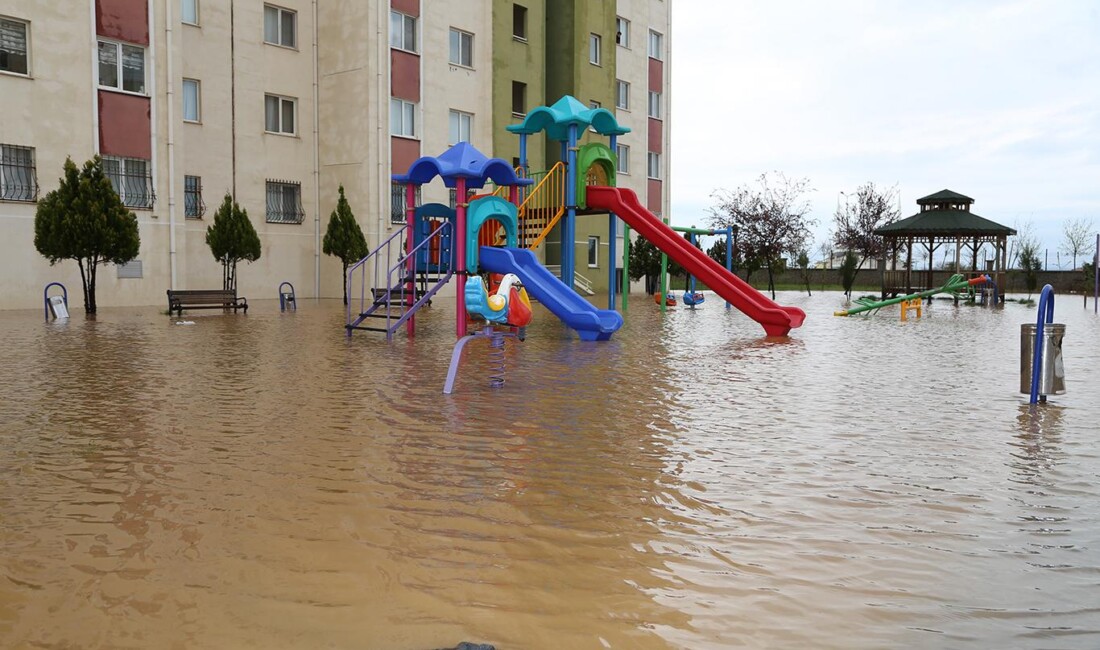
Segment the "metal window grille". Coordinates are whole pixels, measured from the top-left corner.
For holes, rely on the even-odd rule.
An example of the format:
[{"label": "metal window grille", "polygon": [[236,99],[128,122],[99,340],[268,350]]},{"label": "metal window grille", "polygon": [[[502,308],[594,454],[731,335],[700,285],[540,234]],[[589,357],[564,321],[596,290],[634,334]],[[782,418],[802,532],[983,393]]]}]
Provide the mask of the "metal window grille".
[{"label": "metal window grille", "polygon": [[33,202],[37,200],[38,190],[33,147],[6,145],[0,145],[0,199],[12,201],[22,201]]},{"label": "metal window grille", "polygon": [[27,24],[19,21],[0,19],[0,70],[21,74],[28,74],[29,70],[28,59],[27,34]]},{"label": "metal window grille", "polygon": [[127,207],[143,209],[151,209],[155,202],[155,194],[147,160],[132,158],[104,157],[102,161],[104,171],[122,202]]},{"label": "metal window grille", "polygon": [[[405,185],[398,183],[391,183],[391,224],[406,224],[406,216]],[[416,189],[415,199],[417,204],[421,205],[422,190],[422,186],[417,186]]]},{"label": "metal window grille", "polygon": [[201,177],[195,176],[185,176],[184,200],[185,206],[185,218],[199,219],[205,214],[206,208],[202,195]]},{"label": "metal window grille", "polygon": [[303,222],[305,214],[301,201],[301,183],[275,180],[267,180],[266,185],[266,221],[273,223],[282,223],[299,224]]}]

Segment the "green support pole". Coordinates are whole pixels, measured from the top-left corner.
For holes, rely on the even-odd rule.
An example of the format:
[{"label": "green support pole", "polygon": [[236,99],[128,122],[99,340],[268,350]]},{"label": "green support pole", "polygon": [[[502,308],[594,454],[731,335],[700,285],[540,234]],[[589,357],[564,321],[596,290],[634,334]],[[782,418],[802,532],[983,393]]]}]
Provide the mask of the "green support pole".
[{"label": "green support pole", "polygon": [[659,301],[662,313],[663,312],[667,311],[667,303],[666,298],[667,290],[667,286],[666,282],[667,278],[667,265],[668,259],[666,254],[662,253],[661,260],[660,283],[659,289],[660,291],[660,297]]},{"label": "green support pole", "polygon": [[622,290],[622,310],[625,312],[628,306],[628,298],[630,286],[629,267],[629,258],[631,246],[630,239],[630,226],[624,223],[623,269]]}]

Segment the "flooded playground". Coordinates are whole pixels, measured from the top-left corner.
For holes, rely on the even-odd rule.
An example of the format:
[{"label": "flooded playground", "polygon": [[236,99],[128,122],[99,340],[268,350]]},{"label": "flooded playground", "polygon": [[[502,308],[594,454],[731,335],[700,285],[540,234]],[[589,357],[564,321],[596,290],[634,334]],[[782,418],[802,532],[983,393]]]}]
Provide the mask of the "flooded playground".
[{"label": "flooded playground", "polygon": [[919,320],[900,323],[896,306],[869,318],[833,318],[840,294],[788,292],[778,302],[805,309],[807,321],[786,340],[764,340],[760,326],[711,295],[702,308],[660,314],[644,296],[633,294],[625,326],[607,343],[585,343],[538,305],[525,344],[508,343],[505,387],[489,389],[485,342],[472,343],[453,395],[441,394],[454,337],[454,300],[420,311],[416,339],[344,334],[340,301],[302,301],[297,313],[279,313],[278,302],[254,300],[248,315],[185,314],[186,326],[155,308],[102,308],[98,320],[43,324],[41,311],[0,312],[4,357],[0,370],[0,647],[89,648],[443,648],[465,640],[510,648],[939,647],[1100,647],[1100,426],[1100,320],[1074,296],[1058,296],[1054,321],[1064,323],[1067,393],[1034,410],[1019,392],[1020,324],[1035,321],[1036,307],[1011,304],[999,310],[935,301]]}]

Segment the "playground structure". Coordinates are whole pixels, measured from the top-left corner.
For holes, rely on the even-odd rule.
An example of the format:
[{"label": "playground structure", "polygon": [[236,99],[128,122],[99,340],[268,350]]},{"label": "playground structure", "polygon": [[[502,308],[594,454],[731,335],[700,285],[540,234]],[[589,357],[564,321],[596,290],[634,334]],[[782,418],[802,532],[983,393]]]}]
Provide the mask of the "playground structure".
[{"label": "playground structure", "polygon": [[917,310],[917,317],[921,317],[921,300],[942,293],[952,294],[957,296],[960,292],[972,290],[975,286],[986,284],[992,284],[992,280],[987,274],[968,279],[963,274],[954,274],[943,286],[928,290],[885,300],[875,300],[867,298],[860,298],[855,300],[856,306],[834,312],[834,316],[848,316],[868,312],[872,314],[884,307],[896,304],[902,304],[902,320],[907,320],[907,313],[910,307]]},{"label": "playground structure", "polygon": [[[615,264],[609,270],[608,310],[598,309],[574,291],[576,246],[562,246],[560,275],[556,278],[539,260],[535,252],[554,227],[560,228],[562,242],[574,242],[576,214],[607,213],[611,256],[614,260],[617,218],[624,223],[635,230],[727,301],[763,326],[768,336],[785,336],[804,321],[805,313],[797,308],[779,306],[700,251],[644,207],[632,191],[616,187],[616,138],[628,132],[607,109],[587,107],[568,95],[551,106],[532,109],[521,123],[507,127],[520,138],[519,166],[515,169],[503,160],[485,156],[466,141],[458,143],[438,157],[422,157],[392,180],[404,186],[406,201],[406,228],[400,229],[348,270],[346,280],[349,299],[345,327],[349,336],[356,330],[384,331],[390,340],[403,324],[409,337],[415,334],[415,313],[453,278],[457,277],[456,335],[460,340],[468,334],[467,283],[477,273],[512,274],[526,290],[587,342],[608,340],[623,324],[622,316],[617,311]],[[526,139],[541,132],[560,144],[562,160],[544,172],[530,173]],[[455,207],[416,203],[417,188],[438,178],[456,193]],[[610,138],[607,144],[593,141],[579,146],[579,136],[587,131]],[[629,283],[628,245],[624,249],[623,308]],[[496,187],[491,194],[470,197],[470,193],[491,183]]]},{"label": "playground structure", "polygon": [[[732,227],[721,229],[704,229],[692,227],[671,226],[674,231],[688,234],[688,243],[693,247],[697,247],[696,236],[707,236],[726,235],[726,253],[725,268],[732,274],[733,247],[732,238]],[[704,302],[704,297],[702,293],[696,292],[695,276],[689,273],[687,277],[687,284],[683,298],[684,304],[692,308]],[[672,292],[667,290],[668,266],[668,254],[662,253],[658,296],[663,295],[671,296]],[[654,301],[661,306],[662,311],[666,310],[668,306],[676,306],[676,299],[666,300],[663,305],[659,298]],[[727,299],[725,304],[727,309],[732,305]]]}]

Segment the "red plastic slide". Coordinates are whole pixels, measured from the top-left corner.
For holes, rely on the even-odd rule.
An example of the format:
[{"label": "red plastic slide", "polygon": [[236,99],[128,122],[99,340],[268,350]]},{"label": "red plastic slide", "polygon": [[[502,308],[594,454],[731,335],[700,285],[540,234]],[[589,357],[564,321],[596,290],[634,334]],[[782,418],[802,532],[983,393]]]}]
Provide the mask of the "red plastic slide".
[{"label": "red plastic slide", "polygon": [[798,308],[780,306],[723,267],[690,243],[641,205],[634,191],[624,188],[589,186],[586,190],[588,207],[606,210],[615,214],[729,303],[763,326],[768,336],[786,336],[791,329],[801,326],[805,318],[805,312]]}]

